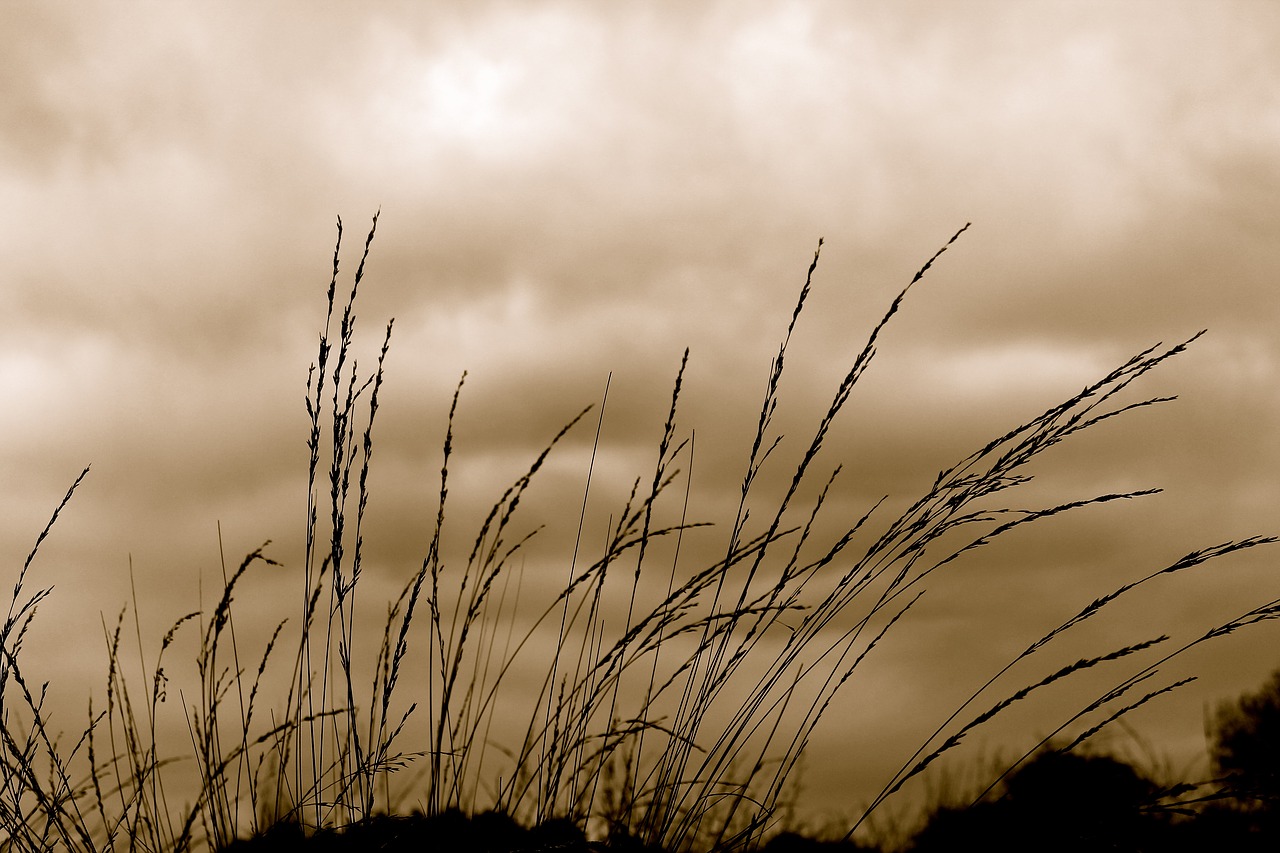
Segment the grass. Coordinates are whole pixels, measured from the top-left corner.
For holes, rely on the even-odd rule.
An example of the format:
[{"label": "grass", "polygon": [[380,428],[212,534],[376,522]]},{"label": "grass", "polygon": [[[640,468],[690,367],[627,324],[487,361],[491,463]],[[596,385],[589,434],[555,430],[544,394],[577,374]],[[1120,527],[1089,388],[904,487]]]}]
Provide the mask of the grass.
[{"label": "grass", "polygon": [[[216,605],[175,619],[149,663],[136,613],[104,624],[108,667],[104,700],[90,703],[86,728],[71,741],[50,729],[45,694],[22,670],[23,639],[51,589],[30,590],[33,559],[88,470],[75,479],[19,571],[0,635],[0,850],[217,849],[276,825],[302,831],[367,824],[376,813],[401,811],[409,796],[428,817],[493,810],[532,826],[562,823],[584,834],[674,851],[757,848],[782,822],[805,748],[826,714],[857,686],[865,660],[904,620],[936,574],[1014,530],[1087,507],[1143,497],[1153,490],[1098,495],[1048,506],[1010,508],[1033,460],[1088,429],[1172,398],[1125,399],[1122,392],[1195,341],[1146,348],[1064,402],[1001,434],[946,470],[895,518],[884,499],[828,537],[827,504],[842,470],[824,468],[819,454],[906,297],[966,229],[956,232],[892,301],[814,422],[794,465],[783,468],[775,423],[788,351],[810,293],[821,250],[819,243],[767,377],[753,439],[744,456],[736,517],[723,532],[717,560],[690,568],[680,554],[685,535],[704,524],[689,516],[697,437],[677,429],[687,349],[676,373],[651,472],[634,479],[627,499],[611,511],[608,535],[593,547],[583,536],[609,394],[568,420],[483,517],[464,556],[445,549],[456,415],[463,402],[465,373],[453,395],[445,429],[437,508],[425,553],[386,608],[379,636],[362,631],[365,523],[379,399],[393,326],[387,323],[374,370],[361,375],[355,360],[355,305],[378,222],[375,215],[348,295],[339,295],[340,222],[317,357],[307,377],[308,457],[305,553],[282,569],[297,576],[297,597],[251,653],[237,626],[234,598],[251,574],[275,563],[264,544],[228,571]],[[1089,670],[1115,670],[1109,689],[1085,701],[1025,760],[1052,742],[1069,752],[1138,707],[1174,692],[1189,679],[1165,680],[1169,662],[1194,648],[1280,614],[1280,601],[1267,602],[1179,646],[1165,636],[1139,637],[1048,672],[1007,696],[991,698],[999,677],[1150,582],[1277,540],[1256,536],[1209,546],[1104,594],[1033,642],[969,697],[903,764],[849,829],[850,837],[908,782],[1006,709]],[[564,580],[545,601],[524,586],[523,559],[539,531],[523,525],[520,508],[548,459],[570,432],[595,429],[580,505],[560,509],[577,539],[560,560]],[[190,633],[198,649],[174,704],[166,652]],[[162,756],[157,731],[176,714],[190,742]],[[126,677],[126,633],[133,627],[143,682]],[[178,802],[178,776],[196,779],[195,795]],[[520,678],[537,680],[532,700]]]}]

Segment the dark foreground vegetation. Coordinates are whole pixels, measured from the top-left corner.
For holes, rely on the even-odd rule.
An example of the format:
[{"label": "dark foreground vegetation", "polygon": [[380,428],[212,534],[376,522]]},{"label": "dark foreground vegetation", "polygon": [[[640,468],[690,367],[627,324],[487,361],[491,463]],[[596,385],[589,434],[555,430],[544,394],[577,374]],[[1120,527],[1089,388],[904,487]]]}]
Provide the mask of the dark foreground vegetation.
[{"label": "dark foreground vegetation", "polygon": [[[1280,671],[1261,690],[1219,708],[1208,745],[1214,777],[1206,781],[1156,781],[1127,762],[1105,755],[1083,755],[1049,749],[1037,754],[989,791],[969,801],[935,807],[904,849],[924,853],[964,850],[1010,853],[1025,851],[1123,851],[1127,853],[1213,851],[1272,853],[1280,847]],[[283,823],[227,848],[238,853],[297,850],[484,851],[491,853],[556,850],[576,851],[607,850],[658,853],[659,848],[645,847],[619,826],[601,842],[589,843],[583,831],[569,820],[554,819],[529,830],[507,816],[489,811],[468,819],[458,810],[436,815],[373,816],[353,826],[308,835],[298,824]],[[883,848],[792,829],[771,834],[760,849],[768,853],[870,853]]]},{"label": "dark foreground vegetation", "polygon": [[[677,425],[687,352],[679,364],[651,470],[637,477],[602,531],[584,535],[608,398],[572,417],[492,506],[463,550],[445,545],[459,383],[444,426],[437,509],[419,564],[403,568],[401,592],[391,601],[363,602],[364,536],[375,421],[392,329],[389,322],[369,375],[356,370],[354,306],[378,220],[374,219],[348,298],[337,297],[341,224],[317,358],[307,377],[306,547],[281,567],[264,546],[224,572],[224,587],[214,607],[176,618],[149,659],[145,648],[126,652],[127,636],[142,637],[136,614],[107,623],[105,692],[90,700],[87,728],[70,736],[52,728],[43,686],[23,670],[23,640],[51,589],[29,590],[36,554],[88,469],[75,481],[17,574],[0,637],[0,851],[380,849],[495,850],[848,850],[902,786],[1015,703],[1036,701],[1046,687],[1107,671],[1114,685],[1065,714],[1060,726],[970,803],[940,806],[913,842],[917,849],[1179,849],[1248,849],[1274,842],[1274,727],[1264,708],[1221,718],[1213,755],[1219,778],[1198,784],[1156,783],[1122,762],[1088,754],[1095,735],[1151,701],[1166,701],[1191,679],[1168,674],[1187,652],[1280,616],[1280,600],[1265,601],[1195,637],[1141,636],[1087,655],[1010,690],[1002,676],[1071,636],[1116,601],[1276,538],[1259,536],[1211,545],[1141,571],[1109,591],[1084,591],[1070,616],[1045,630],[973,692],[853,817],[844,840],[821,841],[782,831],[800,757],[827,710],[857,698],[862,664],[886,638],[903,629],[932,576],[977,555],[1008,531],[1092,506],[1141,498],[1155,490],[1103,494],[1049,505],[1024,503],[1030,462],[1084,431],[1170,399],[1128,396],[1132,385],[1196,340],[1144,349],[1070,398],[1009,429],[941,473],[916,499],[873,503],[853,522],[828,519],[828,496],[840,489],[841,465],[821,461],[824,443],[907,296],[962,231],[927,261],[891,303],[799,444],[786,443],[775,425],[787,354],[812,286],[816,252],[768,373],[753,439],[743,450],[739,504],[710,561],[694,564],[679,547],[702,522],[689,516],[695,437]],[[562,581],[545,601],[523,587],[522,561],[539,531],[519,511],[530,485],[570,431],[596,429],[579,504],[559,511],[575,545],[557,559]],[[296,579],[296,598],[266,628],[238,622],[234,600],[268,565]],[[160,744],[161,722],[176,714],[187,744]],[[184,643],[192,648],[190,667],[173,663]],[[542,686],[512,685],[516,671]],[[371,607],[382,630],[367,636]]]}]

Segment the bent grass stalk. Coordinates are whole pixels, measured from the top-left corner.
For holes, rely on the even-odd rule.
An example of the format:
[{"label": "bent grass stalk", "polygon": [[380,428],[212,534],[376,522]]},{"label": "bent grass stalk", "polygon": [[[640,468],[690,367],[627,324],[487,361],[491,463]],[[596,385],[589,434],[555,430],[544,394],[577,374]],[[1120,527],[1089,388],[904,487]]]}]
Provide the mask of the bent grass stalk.
[{"label": "bent grass stalk", "polygon": [[[388,607],[369,676],[363,675],[356,629],[375,421],[393,325],[388,322],[373,371],[362,377],[355,358],[356,302],[378,223],[374,216],[348,296],[337,297],[343,228],[340,218],[317,358],[307,375],[307,499],[298,612],[277,622],[255,665],[243,666],[232,596],[257,565],[287,572],[257,548],[231,573],[211,614],[189,613],[172,624],[148,673],[135,597],[134,630],[149,688],[139,716],[122,663],[123,611],[107,634],[107,700],[69,749],[48,727],[44,688],[33,690],[19,666],[23,640],[49,588],[25,593],[29,567],[87,468],[59,504],[18,574],[0,637],[0,850],[94,850],[125,843],[152,851],[218,847],[282,821],[312,829],[356,823],[402,802],[409,784],[427,813],[493,807],[532,823],[557,818],[673,851],[754,848],[784,810],[799,762],[824,715],[852,689],[867,656],[902,626],[934,574],[1017,528],[1085,507],[1140,498],[1156,490],[1097,495],[1040,509],[994,504],[1033,479],[1024,468],[1047,450],[1102,422],[1173,398],[1120,403],[1116,395],[1196,340],[1147,348],[1069,399],[989,442],[937,476],[925,493],[872,534],[888,495],[829,539],[819,534],[842,467],[819,472],[819,454],[909,293],[969,226],[958,230],[898,293],[856,354],[778,496],[764,493],[762,474],[784,442],[774,427],[787,353],[812,288],[822,246],[820,240],[769,373],[721,558],[691,571],[681,562],[683,536],[706,523],[688,520],[695,442],[676,427],[688,352],[681,359],[650,478],[637,477],[610,520],[597,556],[587,557],[584,533],[607,411],[608,384],[602,396],[563,586],[546,602],[531,601],[523,585],[523,563],[540,530],[523,530],[518,509],[548,459],[594,407],[573,416],[490,508],[463,559],[443,547],[455,423],[466,375],[457,384],[447,415],[436,512],[426,553]],[[891,777],[849,834],[907,782],[1007,708],[1084,671],[1140,660],[1167,637],[1144,638],[1067,664],[996,701],[961,726],[957,721],[1014,666],[1154,579],[1275,540],[1253,537],[1206,548],[1100,597],[1035,641],[969,696]],[[1179,687],[1176,681],[1123,706],[1124,697],[1181,652],[1280,614],[1271,601],[1129,674],[1065,721],[1055,735],[1084,723],[1071,749],[1126,713]],[[192,701],[179,689],[190,749],[161,759],[156,724],[170,686],[163,658],[186,623],[202,620]],[[516,741],[506,741],[513,675],[543,672]],[[176,814],[165,781],[180,768],[198,777],[196,799]],[[668,492],[684,479],[677,523],[664,523]],[[651,567],[661,539],[671,539],[670,565]],[[530,659],[548,631],[556,649],[545,661]],[[291,646],[288,677],[274,676],[279,650]],[[817,489],[811,505],[798,505],[805,488]],[[262,705],[283,684],[284,698]]]}]

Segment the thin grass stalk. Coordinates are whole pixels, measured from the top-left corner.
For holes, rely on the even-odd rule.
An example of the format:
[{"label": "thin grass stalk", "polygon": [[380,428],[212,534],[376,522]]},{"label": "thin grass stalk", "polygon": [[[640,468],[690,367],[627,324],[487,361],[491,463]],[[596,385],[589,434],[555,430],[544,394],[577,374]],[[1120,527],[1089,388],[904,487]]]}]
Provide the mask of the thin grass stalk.
[{"label": "thin grass stalk", "polygon": [[[307,445],[308,449],[307,510],[304,547],[304,590],[316,588],[316,529],[318,518],[316,487],[319,460],[320,420],[330,349],[329,336],[334,310],[343,228],[341,217],[337,217],[337,229],[324,325],[319,341],[317,360],[308,371],[306,408],[310,424]],[[311,615],[315,609],[310,597],[303,602],[301,617],[296,692],[297,706],[294,710],[294,732],[301,732],[304,715],[303,703],[306,703],[305,717],[315,714],[314,698],[308,686],[313,665],[311,650]],[[305,789],[303,773],[303,752],[300,745],[295,752],[294,789],[298,794]],[[318,762],[313,743],[308,747],[311,752],[311,771],[313,775]],[[320,819],[316,810],[315,821]]]},{"label": "thin grass stalk", "polygon": [[[727,554],[733,554],[748,518],[747,499],[759,468],[777,445],[778,439],[765,449],[764,444],[777,405],[777,390],[791,336],[811,288],[812,275],[816,269],[823,241],[820,239],[778,353],[772,363],[752,445],[742,480],[741,495],[726,549]],[[682,775],[689,759],[688,750],[667,749],[660,760],[655,786],[660,791],[666,791],[663,802],[654,804],[647,812],[640,830],[642,840],[661,836],[670,822],[667,816],[674,805],[678,778]],[[708,622],[689,668],[689,673],[675,714],[678,721],[697,719],[695,708],[698,689],[695,685],[701,678],[704,687],[712,667],[706,666],[704,677],[702,656],[710,637]],[[718,574],[709,608],[712,613],[718,613],[726,575]],[[726,567],[729,561],[727,555],[724,563]]]},{"label": "thin grass stalk", "polygon": [[[590,492],[591,481],[605,413],[612,375],[610,372],[603,392],[594,440],[583,490],[583,494],[574,544],[567,571],[566,583],[571,584],[576,572],[578,556]],[[557,649],[563,646],[567,627],[569,601],[565,599],[562,606],[557,645]],[[548,681],[555,683],[559,659],[558,654],[553,657]],[[549,727],[552,710],[549,695],[544,718],[544,728]],[[545,767],[551,761],[551,756],[544,753],[540,766]],[[541,817],[541,799],[540,795],[539,817]],[[580,673],[575,672],[575,681]]]},{"label": "thin grass stalk", "polygon": [[[466,606],[462,606],[463,584],[459,584],[459,593],[456,605],[463,615],[455,620],[456,636],[452,630],[448,644],[440,638],[447,664],[442,670],[442,692],[438,707],[439,715],[434,746],[438,762],[444,754],[452,754],[459,745],[461,736],[453,707],[453,698],[468,642],[468,637],[483,602],[513,554],[517,552],[533,533],[519,541],[504,552],[497,551],[503,546],[502,534],[509,523],[523,493],[552,450],[561,440],[589,411],[588,406],[562,428],[532,464],[529,470],[508,489],[491,510],[477,538],[463,578],[467,578],[473,565],[482,573],[472,588]],[[457,765],[450,769],[456,779]],[[486,546],[485,539],[491,536],[493,540]]]},{"label": "thin grass stalk", "polygon": [[[897,312],[908,291],[918,282],[937,259],[970,226],[966,225],[955,234],[917,273],[891,304],[888,310],[875,327],[847,375],[838,388],[826,415],[821,419],[808,448],[792,477],[791,482],[768,525],[766,537],[772,536],[780,527],[783,517],[823,442],[832,423],[875,354],[875,343],[881,331]],[[710,706],[746,656],[762,628],[776,617],[766,617],[770,611],[765,607],[748,626],[744,637],[736,642],[733,651],[729,652],[729,641],[736,631],[726,630],[714,648],[697,690],[692,693],[693,701],[688,707],[687,720],[695,731],[709,711]],[[816,252],[799,299],[773,368],[743,486],[743,495],[731,545],[745,519],[745,499],[755,475],[768,452],[756,462],[758,450],[763,446],[763,435],[776,405],[776,388],[782,370],[786,346],[808,293],[819,256]],[[734,611],[741,612],[751,584],[765,556],[763,551],[757,554],[740,589]],[[684,756],[676,766],[682,768],[679,775],[684,775],[688,754],[685,749]],[[664,825],[655,837],[664,837],[671,822],[664,818]],[[718,607],[719,587],[712,607]]]}]

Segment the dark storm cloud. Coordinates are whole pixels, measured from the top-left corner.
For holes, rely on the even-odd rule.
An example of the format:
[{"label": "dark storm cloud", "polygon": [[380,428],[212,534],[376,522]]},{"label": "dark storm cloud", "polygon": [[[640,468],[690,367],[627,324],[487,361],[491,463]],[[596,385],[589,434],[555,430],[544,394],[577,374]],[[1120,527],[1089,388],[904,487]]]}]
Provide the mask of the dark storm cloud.
[{"label": "dark storm cloud", "polygon": [[[483,511],[571,415],[599,399],[613,370],[599,480],[601,508],[650,470],[682,348],[692,348],[679,427],[699,431],[694,501],[718,519],[731,510],[763,383],[819,235],[828,239],[782,389],[780,461],[793,459],[887,301],[955,230],[976,222],[909,298],[821,462],[848,464],[832,513],[854,519],[883,494],[913,498],[942,467],[1064,398],[1148,344],[1211,332],[1152,379],[1148,391],[1184,397],[1056,456],[1045,499],[1162,484],[1171,492],[1111,517],[1097,512],[989,563],[1011,627],[1043,625],[1069,576],[1089,599],[1154,561],[1221,539],[1273,530],[1280,467],[1277,201],[1280,184],[1280,14],[1269,4],[1056,4],[819,3],[576,5],[306,4],[6,6],[0,65],[0,176],[4,313],[0,323],[6,478],[5,553],[23,556],[47,512],[85,462],[95,470],[47,550],[47,570],[74,619],[126,599],[129,553],[158,624],[192,604],[194,571],[215,566],[219,519],[234,555],[274,537],[281,561],[297,563],[305,465],[303,395],[329,280],[335,213],[345,220],[341,283],[350,282],[373,211],[382,210],[358,312],[361,365],[370,370],[386,319],[396,317],[375,461],[371,564],[380,583],[421,558],[450,393],[467,369],[458,424],[458,521]],[[865,713],[909,728],[906,713],[956,661],[935,654],[988,600],[960,573],[870,676],[888,698]],[[555,461],[528,521],[551,520],[580,499],[594,414]],[[1224,607],[1263,583],[1263,562],[1251,558],[1205,595]],[[1250,645],[1207,690],[1236,690],[1275,664]],[[978,635],[964,651],[976,672],[996,658]],[[1169,596],[1164,612],[1189,620],[1200,598]]]}]

